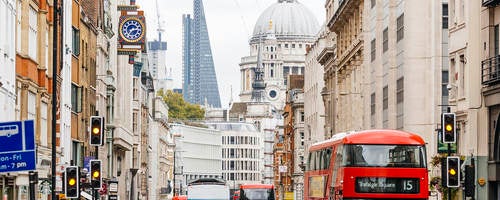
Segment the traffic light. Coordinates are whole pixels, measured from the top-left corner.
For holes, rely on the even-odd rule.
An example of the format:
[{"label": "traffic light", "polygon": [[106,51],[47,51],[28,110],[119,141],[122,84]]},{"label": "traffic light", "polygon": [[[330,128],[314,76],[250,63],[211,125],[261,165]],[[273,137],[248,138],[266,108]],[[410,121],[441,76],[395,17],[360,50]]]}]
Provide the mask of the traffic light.
[{"label": "traffic light", "polygon": [[91,188],[96,189],[101,189],[102,185],[102,175],[101,171],[102,167],[101,164],[101,160],[90,160],[90,168],[91,184]]},{"label": "traffic light", "polygon": [[464,188],[465,197],[474,197],[475,193],[475,170],[474,166],[468,165],[466,166],[465,167],[465,177],[464,184],[465,190]]},{"label": "traffic light", "polygon": [[91,116],[90,120],[91,122],[91,128],[90,145],[95,146],[99,146],[103,145],[103,132],[104,122],[103,117],[97,116]]},{"label": "traffic light", "polygon": [[65,190],[65,194],[66,198],[79,198],[80,189],[79,178],[79,168],[76,166],[67,166],[65,172],[65,185],[66,189]]},{"label": "traffic light", "polygon": [[459,187],[460,185],[460,158],[456,156],[450,156],[448,157],[447,158],[447,187]]},{"label": "traffic light", "polygon": [[442,116],[442,127],[443,143],[455,143],[456,141],[456,117],[455,113],[444,113]]}]

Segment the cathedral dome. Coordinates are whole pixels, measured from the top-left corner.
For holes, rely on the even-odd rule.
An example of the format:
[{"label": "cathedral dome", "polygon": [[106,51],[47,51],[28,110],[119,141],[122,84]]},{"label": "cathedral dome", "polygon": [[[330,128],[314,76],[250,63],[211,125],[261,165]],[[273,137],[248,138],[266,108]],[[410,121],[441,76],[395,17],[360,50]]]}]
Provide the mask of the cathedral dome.
[{"label": "cathedral dome", "polygon": [[[275,34],[277,38],[284,37],[310,38],[315,36],[319,30],[319,25],[317,20],[313,13],[306,7],[296,0],[278,0],[278,2],[272,5],[263,12],[258,19],[255,25],[253,33],[253,39],[257,38],[259,35],[263,35],[270,32]],[[271,29],[269,28],[271,23],[272,25]]]}]

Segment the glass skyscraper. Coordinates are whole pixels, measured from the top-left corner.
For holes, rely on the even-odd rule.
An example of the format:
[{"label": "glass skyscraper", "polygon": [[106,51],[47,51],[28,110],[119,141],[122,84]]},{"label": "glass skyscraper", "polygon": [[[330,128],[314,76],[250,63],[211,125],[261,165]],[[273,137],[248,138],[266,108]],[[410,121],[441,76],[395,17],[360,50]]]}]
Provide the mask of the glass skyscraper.
[{"label": "glass skyscraper", "polygon": [[194,10],[193,17],[188,14],[183,15],[183,95],[185,100],[191,103],[204,105],[206,100],[211,107],[221,107],[220,97],[211,49],[202,0],[194,0]]}]

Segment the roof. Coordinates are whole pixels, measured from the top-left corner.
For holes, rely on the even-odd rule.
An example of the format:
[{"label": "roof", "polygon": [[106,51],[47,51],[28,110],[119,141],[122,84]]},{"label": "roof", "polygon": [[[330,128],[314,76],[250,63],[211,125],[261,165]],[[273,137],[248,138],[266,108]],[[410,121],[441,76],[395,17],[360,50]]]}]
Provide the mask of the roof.
[{"label": "roof", "polygon": [[351,144],[385,144],[396,145],[400,144],[413,145],[425,145],[425,142],[418,134],[414,133],[397,130],[379,129],[381,130],[368,130],[362,131],[341,133],[334,135],[331,139],[323,141],[316,143],[311,146],[311,150],[314,150],[326,147],[336,143]]},{"label": "roof", "polygon": [[235,102],[237,103],[233,103],[230,110],[230,113],[234,113],[243,114],[247,112],[247,104],[243,102]]},{"label": "roof", "polygon": [[[278,0],[278,2],[267,8],[259,17],[254,27],[253,36],[263,35],[269,32],[274,33],[277,37],[284,36],[299,36],[314,37],[319,30],[319,23],[314,15],[307,7],[295,0]],[[270,29],[271,23],[272,27]]]},{"label": "roof", "polygon": [[240,189],[254,189],[263,188],[267,189],[265,188],[273,189],[274,187],[274,185],[270,184],[242,184],[244,185],[240,185]]}]

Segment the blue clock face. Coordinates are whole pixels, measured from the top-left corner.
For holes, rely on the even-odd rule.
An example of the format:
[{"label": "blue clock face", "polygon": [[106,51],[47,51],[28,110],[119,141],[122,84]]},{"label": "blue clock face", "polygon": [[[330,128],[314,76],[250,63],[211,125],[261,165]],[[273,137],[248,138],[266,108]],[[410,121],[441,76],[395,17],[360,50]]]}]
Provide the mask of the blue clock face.
[{"label": "blue clock face", "polygon": [[124,23],[122,26],[122,30],[121,30],[124,37],[129,40],[136,40],[141,36],[143,32],[143,28],[141,23],[139,21],[135,20],[129,20],[125,22]]}]

